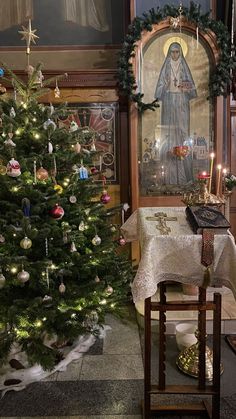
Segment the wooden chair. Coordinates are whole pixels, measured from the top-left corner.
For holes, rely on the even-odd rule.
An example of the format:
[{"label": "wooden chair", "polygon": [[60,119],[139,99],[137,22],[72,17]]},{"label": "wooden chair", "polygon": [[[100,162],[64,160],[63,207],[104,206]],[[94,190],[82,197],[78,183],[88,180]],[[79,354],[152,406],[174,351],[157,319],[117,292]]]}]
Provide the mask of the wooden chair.
[{"label": "wooden chair", "polygon": [[[144,391],[143,418],[148,419],[155,414],[155,418],[164,413],[172,413],[178,415],[198,415],[207,414],[210,419],[220,419],[220,369],[221,347],[220,343],[221,335],[221,295],[215,292],[213,301],[206,302],[206,290],[200,287],[197,301],[166,301],[166,285],[164,282],[160,284],[160,302],[152,302],[150,297],[145,300],[145,317],[144,370]],[[199,349],[199,373],[196,385],[166,385],[166,369],[165,365],[166,357],[166,311],[198,311]],[[151,382],[151,311],[159,311],[159,363],[158,384],[154,386]],[[206,385],[205,372],[206,327],[206,310],[213,310],[213,379],[212,383]],[[154,404],[151,403],[151,396],[155,394],[158,395],[188,395],[211,396],[211,403],[203,400],[198,403],[164,405]]]}]

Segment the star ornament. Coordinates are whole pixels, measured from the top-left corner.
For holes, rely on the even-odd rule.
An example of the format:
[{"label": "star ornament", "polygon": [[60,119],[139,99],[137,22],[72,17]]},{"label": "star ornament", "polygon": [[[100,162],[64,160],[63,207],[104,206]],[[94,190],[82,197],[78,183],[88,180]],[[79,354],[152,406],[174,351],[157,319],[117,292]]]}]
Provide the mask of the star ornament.
[{"label": "star ornament", "polygon": [[22,35],[22,37],[21,39],[26,41],[27,51],[28,54],[30,52],[30,48],[31,40],[34,44],[36,43],[36,39],[39,38],[35,33],[36,32],[36,28],[35,30],[32,30],[31,25],[31,21],[29,18],[28,27],[29,28],[27,28],[23,26],[22,27],[23,30],[17,32]]}]

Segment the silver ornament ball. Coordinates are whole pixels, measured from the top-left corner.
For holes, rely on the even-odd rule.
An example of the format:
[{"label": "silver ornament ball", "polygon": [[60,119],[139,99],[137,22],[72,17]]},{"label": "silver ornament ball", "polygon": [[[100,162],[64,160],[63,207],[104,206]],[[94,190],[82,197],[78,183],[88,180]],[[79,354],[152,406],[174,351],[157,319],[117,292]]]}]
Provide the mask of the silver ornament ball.
[{"label": "silver ornament ball", "polygon": [[18,280],[23,283],[27,282],[29,280],[30,276],[30,274],[26,271],[24,269],[18,273],[17,276]]}]

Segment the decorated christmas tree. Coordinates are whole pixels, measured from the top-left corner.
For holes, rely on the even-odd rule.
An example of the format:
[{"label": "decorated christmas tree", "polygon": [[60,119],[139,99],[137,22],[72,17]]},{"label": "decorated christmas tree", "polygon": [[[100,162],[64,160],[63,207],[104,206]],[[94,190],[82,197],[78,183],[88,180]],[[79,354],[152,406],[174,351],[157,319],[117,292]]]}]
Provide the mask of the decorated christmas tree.
[{"label": "decorated christmas tree", "polygon": [[[107,312],[117,313],[129,297],[129,285],[132,275],[130,263],[121,245],[125,243],[119,233],[119,223],[115,214],[121,207],[107,208],[110,197],[104,185],[104,179],[94,166],[93,162],[97,153],[93,142],[90,148],[83,146],[90,131],[83,132],[72,120],[69,130],[58,124],[58,120],[66,116],[70,110],[64,105],[55,107],[51,104],[40,103],[40,99],[45,92],[45,86],[49,86],[52,80],[43,80],[40,64],[34,68],[30,66],[28,59],[26,83],[17,77],[10,69],[3,65],[1,70],[2,82],[2,95],[0,101],[1,126],[0,131],[0,339],[0,362],[5,362],[13,344],[17,343],[27,355],[30,364],[38,363],[45,369],[52,369],[58,359],[58,348],[61,342],[73,341],[77,336],[89,333],[98,333],[98,326],[104,324],[104,317]],[[30,42],[35,39],[29,23],[29,28],[23,28],[22,34],[27,43],[27,53],[29,58]],[[56,94],[60,94],[58,87]],[[51,340],[53,345],[47,344]]]}]

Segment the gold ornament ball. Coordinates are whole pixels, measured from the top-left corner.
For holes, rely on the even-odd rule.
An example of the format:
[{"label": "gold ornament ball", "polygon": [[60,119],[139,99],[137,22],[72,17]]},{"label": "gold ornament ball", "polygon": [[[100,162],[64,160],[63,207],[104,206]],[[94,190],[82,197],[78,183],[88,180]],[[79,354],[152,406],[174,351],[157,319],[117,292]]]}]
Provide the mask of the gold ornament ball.
[{"label": "gold ornament ball", "polygon": [[57,184],[54,186],[54,190],[59,194],[62,194],[63,190],[63,187],[61,185]]},{"label": "gold ornament ball", "polygon": [[21,240],[20,245],[23,249],[27,249],[31,248],[32,244],[32,241],[27,237],[25,237]]},{"label": "gold ornament ball", "polygon": [[6,175],[7,171],[7,167],[3,165],[0,165],[0,175]]},{"label": "gold ornament ball", "polygon": [[37,179],[41,181],[47,180],[49,176],[48,171],[42,167],[41,168],[37,170],[36,175]]}]

